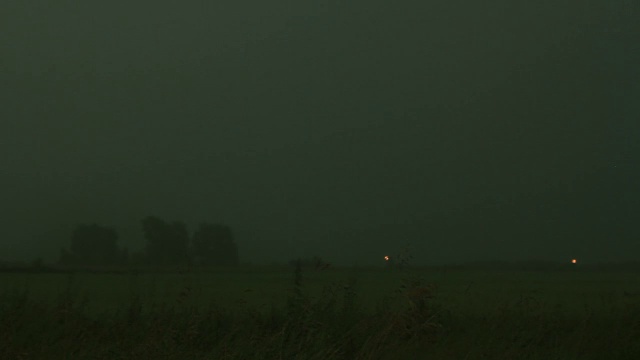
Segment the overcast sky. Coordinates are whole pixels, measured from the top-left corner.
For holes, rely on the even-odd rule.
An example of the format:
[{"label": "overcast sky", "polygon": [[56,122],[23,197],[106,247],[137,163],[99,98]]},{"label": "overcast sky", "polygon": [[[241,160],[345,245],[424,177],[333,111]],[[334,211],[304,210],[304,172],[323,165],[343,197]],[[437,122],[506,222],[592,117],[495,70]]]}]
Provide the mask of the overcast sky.
[{"label": "overcast sky", "polygon": [[590,261],[635,260],[640,252],[639,212],[640,59],[637,3],[623,0],[576,1],[367,0],[343,1],[232,0],[212,1],[11,1],[0,2],[0,186],[0,259],[55,259],[76,224],[94,222],[117,228],[121,244],[134,251],[143,247],[140,220],[148,214],[186,222],[192,231],[200,221],[228,223],[235,231],[242,261],[270,262],[317,254],[338,264],[372,264],[410,244],[416,263],[498,259],[534,259],[561,260],[577,257]]}]

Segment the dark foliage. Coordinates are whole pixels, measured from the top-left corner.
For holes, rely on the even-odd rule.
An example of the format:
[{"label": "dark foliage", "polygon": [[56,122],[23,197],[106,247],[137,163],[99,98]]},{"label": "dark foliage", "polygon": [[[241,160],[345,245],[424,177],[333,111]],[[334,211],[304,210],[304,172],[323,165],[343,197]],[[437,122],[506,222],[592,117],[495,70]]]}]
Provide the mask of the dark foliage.
[{"label": "dark foliage", "polygon": [[73,266],[94,267],[120,265],[125,264],[127,260],[127,252],[118,248],[117,244],[118,240],[118,235],[115,229],[99,225],[94,223],[90,225],[81,224],[76,227],[71,236],[70,249],[61,249],[60,260],[60,264]]}]

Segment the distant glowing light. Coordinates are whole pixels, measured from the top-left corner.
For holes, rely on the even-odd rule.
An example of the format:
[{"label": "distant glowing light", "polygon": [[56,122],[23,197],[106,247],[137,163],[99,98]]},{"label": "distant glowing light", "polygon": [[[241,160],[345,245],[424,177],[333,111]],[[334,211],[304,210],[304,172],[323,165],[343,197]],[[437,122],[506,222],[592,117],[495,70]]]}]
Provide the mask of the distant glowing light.
[{"label": "distant glowing light", "polygon": [[577,263],[577,259],[572,259],[571,262],[572,264],[576,264]]},{"label": "distant glowing light", "polygon": [[389,261],[390,259],[391,258],[387,255],[385,255],[384,258],[385,261]]}]

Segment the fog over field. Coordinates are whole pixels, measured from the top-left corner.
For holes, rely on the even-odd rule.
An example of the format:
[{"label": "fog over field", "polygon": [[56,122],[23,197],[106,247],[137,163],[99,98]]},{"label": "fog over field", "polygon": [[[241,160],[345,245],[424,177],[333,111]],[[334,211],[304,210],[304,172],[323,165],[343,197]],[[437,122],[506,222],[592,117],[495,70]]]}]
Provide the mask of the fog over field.
[{"label": "fog over field", "polygon": [[116,229],[119,245],[134,251],[144,247],[141,219],[151,215],[184,222],[190,233],[203,221],[231,226],[242,262],[260,263],[285,262],[296,257],[319,256],[333,264],[380,264],[384,255],[400,253],[408,243],[416,265],[483,260],[533,260],[597,262],[638,260],[640,252],[639,208],[640,96],[639,4],[632,1],[468,1],[366,0],[345,1],[233,0],[208,1],[0,1],[0,260],[56,261],[78,223],[96,223]]}]

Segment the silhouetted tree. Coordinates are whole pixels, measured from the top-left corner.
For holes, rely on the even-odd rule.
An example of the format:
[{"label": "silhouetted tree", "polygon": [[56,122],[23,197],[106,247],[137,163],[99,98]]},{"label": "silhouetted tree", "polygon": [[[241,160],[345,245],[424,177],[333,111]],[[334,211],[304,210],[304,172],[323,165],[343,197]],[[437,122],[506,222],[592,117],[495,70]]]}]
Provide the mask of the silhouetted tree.
[{"label": "silhouetted tree", "polygon": [[188,252],[189,238],[186,226],[183,222],[174,222],[170,224],[159,218],[154,216],[149,216],[142,220],[142,224],[145,238],[147,242],[146,245],[146,257],[150,264],[162,266],[184,264],[188,262]]},{"label": "silhouetted tree", "polygon": [[112,265],[121,263],[121,252],[117,246],[118,235],[116,231],[112,228],[101,226],[95,223],[90,225],[82,224],[78,225],[73,232],[71,238],[70,250],[61,249],[60,263],[67,265],[98,266]]},{"label": "silhouetted tree", "polygon": [[194,259],[199,265],[216,265],[227,266],[232,265],[234,266],[239,264],[239,258],[238,251],[231,228],[227,225],[217,224],[201,223],[198,229],[194,232],[192,240],[193,247]]}]

